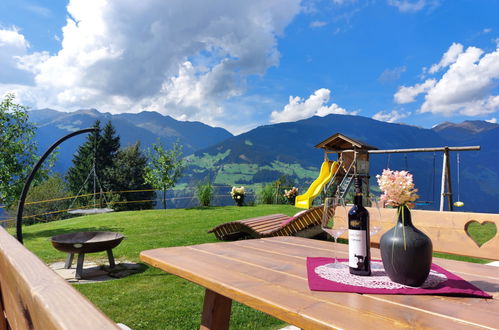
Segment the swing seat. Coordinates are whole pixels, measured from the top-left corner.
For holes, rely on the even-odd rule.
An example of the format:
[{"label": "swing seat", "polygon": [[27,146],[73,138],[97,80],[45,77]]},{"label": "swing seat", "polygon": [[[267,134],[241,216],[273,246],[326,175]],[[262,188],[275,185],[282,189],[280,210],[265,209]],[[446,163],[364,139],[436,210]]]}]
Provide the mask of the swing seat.
[{"label": "swing seat", "polygon": [[91,208],[87,209],[76,209],[68,211],[69,214],[79,214],[84,215],[97,214],[113,212],[114,210],[110,208]]},{"label": "swing seat", "polygon": [[462,207],[464,206],[464,202],[460,201],[457,201],[452,204],[457,207]]}]

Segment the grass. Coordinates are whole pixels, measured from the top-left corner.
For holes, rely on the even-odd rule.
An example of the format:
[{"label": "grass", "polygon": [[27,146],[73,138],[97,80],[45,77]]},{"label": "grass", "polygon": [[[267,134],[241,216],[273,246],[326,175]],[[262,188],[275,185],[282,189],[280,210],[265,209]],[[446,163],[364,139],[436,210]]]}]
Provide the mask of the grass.
[{"label": "grass", "polygon": [[[108,230],[121,232],[128,238],[112,251],[118,260],[125,260],[139,262],[139,253],[144,250],[162,247],[189,245],[210,242],[217,242],[213,234],[208,234],[207,230],[221,223],[233,220],[275,213],[294,214],[299,210],[290,205],[261,205],[250,207],[218,207],[111,213],[73,218],[74,219],[22,227],[26,247],[47,263],[65,260],[65,254],[54,249],[48,240],[51,236],[74,231]],[[191,329],[199,327],[200,315],[204,293],[204,288],[157,269],[150,267],[145,272],[117,280],[97,283],[75,285],[76,288],[86,296],[106,314],[116,322],[123,323],[134,329]],[[285,325],[282,321],[235,302],[232,309],[231,329],[277,329]],[[86,254],[86,260],[105,260],[105,253]]]}]

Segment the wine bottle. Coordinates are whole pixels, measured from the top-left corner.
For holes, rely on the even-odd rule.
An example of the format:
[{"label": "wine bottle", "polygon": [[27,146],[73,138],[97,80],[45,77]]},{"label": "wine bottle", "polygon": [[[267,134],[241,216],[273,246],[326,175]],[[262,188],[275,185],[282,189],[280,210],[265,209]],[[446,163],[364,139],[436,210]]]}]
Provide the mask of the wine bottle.
[{"label": "wine bottle", "polygon": [[361,179],[358,177],[355,178],[355,191],[354,204],[348,213],[349,239],[349,269],[351,274],[362,276],[367,276],[371,275],[370,255],[369,215],[369,214],[362,204],[362,194]]}]

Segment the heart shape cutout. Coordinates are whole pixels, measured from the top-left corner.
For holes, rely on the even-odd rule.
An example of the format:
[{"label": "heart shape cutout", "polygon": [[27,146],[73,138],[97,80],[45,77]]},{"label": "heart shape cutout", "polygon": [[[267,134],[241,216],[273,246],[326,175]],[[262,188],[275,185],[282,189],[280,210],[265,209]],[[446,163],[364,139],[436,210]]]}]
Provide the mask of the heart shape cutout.
[{"label": "heart shape cutout", "polygon": [[475,243],[479,247],[480,247],[487,242],[494,238],[497,232],[497,227],[495,223],[490,221],[485,221],[481,223],[475,220],[471,220],[465,224],[464,228],[466,233]]}]

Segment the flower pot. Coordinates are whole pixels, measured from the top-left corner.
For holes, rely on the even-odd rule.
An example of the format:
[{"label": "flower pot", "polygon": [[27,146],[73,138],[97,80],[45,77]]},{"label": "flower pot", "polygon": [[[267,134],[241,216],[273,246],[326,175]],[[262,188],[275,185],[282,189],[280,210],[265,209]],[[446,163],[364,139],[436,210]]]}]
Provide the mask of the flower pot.
[{"label": "flower pot", "polygon": [[406,205],[398,207],[398,220],[395,226],[384,234],[381,238],[380,242],[380,246],[382,261],[387,274],[392,281],[405,285],[416,287],[422,285],[428,276],[432,261],[432,243],[429,237],[415,227],[412,223],[410,211]]},{"label": "flower pot", "polygon": [[244,204],[244,195],[238,195],[234,197],[234,201],[235,200],[237,206],[243,206]]}]

